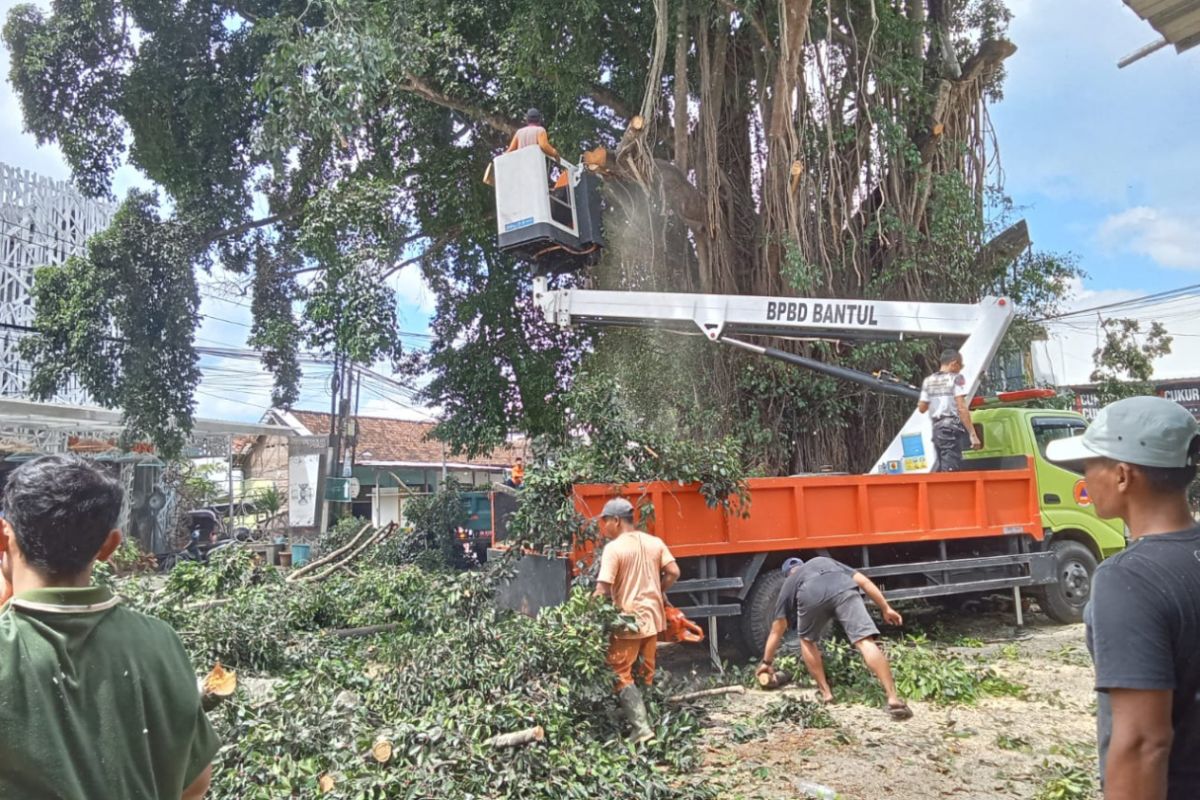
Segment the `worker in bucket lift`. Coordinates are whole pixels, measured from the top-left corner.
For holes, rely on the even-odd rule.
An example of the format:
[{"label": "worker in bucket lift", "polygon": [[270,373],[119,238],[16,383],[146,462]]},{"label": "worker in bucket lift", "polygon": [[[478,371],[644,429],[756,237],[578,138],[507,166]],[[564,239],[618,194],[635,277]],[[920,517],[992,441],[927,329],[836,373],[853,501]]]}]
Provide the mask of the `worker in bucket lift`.
[{"label": "worker in bucket lift", "polygon": [[[515,132],[506,153],[527,147],[538,147],[551,160],[548,170],[548,180],[551,190],[558,195],[560,200],[566,202],[565,195],[569,178],[567,171],[558,165],[560,155],[556,148],[550,143],[541,112],[535,108],[530,108],[525,115],[526,125]],[[557,170],[557,175],[552,174]]]},{"label": "worker in bucket lift", "polygon": [[918,403],[918,411],[923,414],[928,412],[932,420],[932,438],[937,460],[932,471],[939,472],[961,471],[964,466],[963,452],[968,445],[973,449],[978,449],[982,446],[973,426],[966,400],[968,392],[965,378],[961,373],[963,362],[961,353],[954,349],[946,349],[941,354],[939,371],[924,380]]},{"label": "worker in bucket lift", "polygon": [[631,727],[631,740],[638,744],[654,738],[643,700],[634,678],[635,667],[640,663],[639,671],[646,686],[652,685],[655,670],[657,635],[666,629],[665,597],[668,590],[679,578],[680,571],[675,559],[661,539],[638,530],[633,521],[633,505],[625,498],[614,498],[605,504],[599,518],[600,532],[606,544],[602,553],[595,594],[610,598],[620,611],[635,618],[636,630],[612,632],[606,661],[616,674],[615,690],[623,712]]},{"label": "worker in bucket lift", "polygon": [[545,155],[557,162],[561,154],[550,144],[541,113],[537,108],[530,108],[525,115],[525,126],[516,131],[506,152],[511,152],[526,147],[538,146]]}]

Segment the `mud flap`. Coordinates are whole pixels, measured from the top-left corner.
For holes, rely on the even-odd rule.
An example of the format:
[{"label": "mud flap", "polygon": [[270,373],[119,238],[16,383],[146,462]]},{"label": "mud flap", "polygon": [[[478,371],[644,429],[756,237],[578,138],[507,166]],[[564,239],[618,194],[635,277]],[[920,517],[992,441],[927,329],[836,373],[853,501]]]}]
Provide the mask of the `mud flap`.
[{"label": "mud flap", "polygon": [[[564,603],[568,597],[571,578],[570,563],[567,558],[526,554],[517,562],[515,575],[510,579],[501,583],[497,590],[497,603],[500,607],[510,609],[531,616],[536,616],[542,608],[551,607]],[[502,551],[489,550],[489,560],[502,556]]]}]

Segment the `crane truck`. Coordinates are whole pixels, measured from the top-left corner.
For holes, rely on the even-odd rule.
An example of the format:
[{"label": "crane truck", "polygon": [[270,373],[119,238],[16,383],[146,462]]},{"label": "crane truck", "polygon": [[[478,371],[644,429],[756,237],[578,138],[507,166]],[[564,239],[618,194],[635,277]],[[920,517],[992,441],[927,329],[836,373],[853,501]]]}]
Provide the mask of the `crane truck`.
[{"label": "crane truck", "polygon": [[[690,334],[913,399],[914,411],[865,475],[809,474],[748,480],[749,508],[709,508],[697,486],[666,482],[574,486],[574,505],[585,516],[595,516],[607,499],[619,494],[654,512],[646,528],[665,541],[681,565],[682,577],[670,590],[671,599],[689,618],[702,619],[737,618],[740,641],[751,652],[762,651],[783,576],[776,566],[791,554],[831,556],[869,575],[892,600],[1012,590],[1020,612],[1020,590],[1035,592],[1046,614],[1063,623],[1080,621],[1097,562],[1125,546],[1123,526],[1096,517],[1081,475],[1045,459],[1045,446],[1054,439],[1082,434],[1088,423],[1076,412],[1026,407],[1039,391],[971,399],[972,420],[983,447],[967,454],[968,471],[932,473],[931,420],[915,411],[916,389],[882,375],[870,375],[749,341],[745,337],[803,340],[872,341],[931,337],[959,342],[970,398],[974,396],[1016,310],[1005,298],[989,297],[972,304],[552,288],[553,275],[589,261],[603,245],[595,187],[573,164],[557,164],[568,172],[570,217],[551,214],[542,155],[531,147],[497,157],[494,164],[500,246],[534,263],[533,301],[548,322],[562,326],[644,326]],[[565,599],[571,579],[585,564],[586,552],[569,548],[560,554],[525,556],[500,601],[529,613]],[[493,547],[504,547],[506,508],[492,509]],[[589,231],[586,244],[577,237],[580,230]]]}]

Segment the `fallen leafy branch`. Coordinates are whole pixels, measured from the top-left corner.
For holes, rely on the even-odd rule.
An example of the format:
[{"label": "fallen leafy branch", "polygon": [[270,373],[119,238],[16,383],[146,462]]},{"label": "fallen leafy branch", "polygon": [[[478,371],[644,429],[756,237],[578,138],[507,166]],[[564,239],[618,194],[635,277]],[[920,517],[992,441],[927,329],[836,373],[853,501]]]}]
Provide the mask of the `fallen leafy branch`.
[{"label": "fallen leafy branch", "polygon": [[289,582],[294,582],[318,568],[335,561],[358,545],[361,537],[367,534],[371,527],[369,523],[363,525],[357,534],[344,546],[326,555],[292,571],[285,579]]}]

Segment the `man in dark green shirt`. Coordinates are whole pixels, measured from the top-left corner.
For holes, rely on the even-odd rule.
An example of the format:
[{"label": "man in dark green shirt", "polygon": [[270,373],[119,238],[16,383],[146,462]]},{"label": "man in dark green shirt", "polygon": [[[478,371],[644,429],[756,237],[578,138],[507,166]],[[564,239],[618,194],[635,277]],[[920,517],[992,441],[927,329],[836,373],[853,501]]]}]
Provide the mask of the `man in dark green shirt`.
[{"label": "man in dark green shirt", "polygon": [[122,539],[116,527],[123,491],[99,466],[74,456],[55,455],[36,458],[13,470],[4,489],[4,518],[0,523],[0,572],[14,595],[0,610],[0,798],[71,800],[114,798],[129,800],[193,800],[206,794],[219,742],[202,709],[195,672],[174,631],[164,623],[124,607],[107,589],[89,586],[94,561],[108,559]]}]

